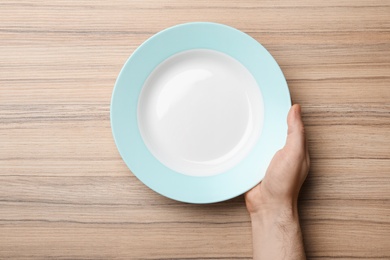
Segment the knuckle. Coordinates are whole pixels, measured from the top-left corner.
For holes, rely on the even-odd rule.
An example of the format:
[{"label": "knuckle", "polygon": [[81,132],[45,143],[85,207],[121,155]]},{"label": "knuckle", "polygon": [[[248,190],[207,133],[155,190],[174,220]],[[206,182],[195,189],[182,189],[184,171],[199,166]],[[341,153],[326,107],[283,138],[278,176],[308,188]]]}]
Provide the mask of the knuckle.
[{"label": "knuckle", "polygon": [[298,129],[299,133],[302,133],[300,134],[305,135],[305,128],[303,124],[299,126]]}]

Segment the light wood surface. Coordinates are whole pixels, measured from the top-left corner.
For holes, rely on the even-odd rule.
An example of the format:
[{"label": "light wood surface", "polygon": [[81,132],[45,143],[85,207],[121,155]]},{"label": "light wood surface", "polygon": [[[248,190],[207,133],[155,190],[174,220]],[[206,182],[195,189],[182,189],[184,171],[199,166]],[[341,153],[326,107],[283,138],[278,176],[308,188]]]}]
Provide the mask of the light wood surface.
[{"label": "light wood surface", "polygon": [[123,64],[136,47],[153,34],[175,24],[192,21],[210,21],[224,23],[248,33],[265,46],[279,63],[287,79],[293,100],[301,104],[312,157],[312,167],[300,197],[300,215],[308,259],[390,259],[390,2],[385,0],[271,1],[184,0],[158,1],[145,0],[129,1],[0,1],[0,259],[251,259],[251,235],[250,224],[242,196],[226,202],[212,205],[192,205],[176,202],[160,196],[147,188],[135,178],[122,161],[112,138],[109,119],[109,105],[114,82]]}]

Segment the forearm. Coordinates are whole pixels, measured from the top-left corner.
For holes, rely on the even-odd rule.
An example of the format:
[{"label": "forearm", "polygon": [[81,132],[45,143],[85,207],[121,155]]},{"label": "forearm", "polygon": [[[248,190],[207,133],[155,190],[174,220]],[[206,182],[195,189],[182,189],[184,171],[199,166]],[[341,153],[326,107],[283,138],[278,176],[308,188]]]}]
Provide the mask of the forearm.
[{"label": "forearm", "polygon": [[253,260],[267,260],[269,259],[278,260],[286,259],[291,260],[302,260],[306,259],[297,210],[281,210],[276,212],[271,212],[267,211],[251,214],[253,242]]}]

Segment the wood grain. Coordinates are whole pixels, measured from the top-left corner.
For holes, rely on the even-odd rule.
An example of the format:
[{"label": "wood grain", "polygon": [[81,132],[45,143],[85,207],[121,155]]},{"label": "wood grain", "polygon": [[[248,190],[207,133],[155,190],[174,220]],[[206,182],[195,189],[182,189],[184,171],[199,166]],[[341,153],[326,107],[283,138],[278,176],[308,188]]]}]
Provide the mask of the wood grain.
[{"label": "wood grain", "polygon": [[212,205],[192,205],[180,203],[162,197],[147,188],[134,177],[120,158],[112,138],[109,119],[109,105],[114,82],[123,64],[136,47],[153,34],[175,24],[192,21],[210,21],[228,24],[246,32],[263,44],[279,63],[286,77],[294,101],[302,105],[313,165],[300,197],[300,215],[308,259],[390,259],[390,3],[384,0],[274,1],[265,0],[167,1],[142,0],[124,1],[5,1],[0,4],[0,259],[251,259],[251,235],[250,224],[242,196],[229,201]]}]

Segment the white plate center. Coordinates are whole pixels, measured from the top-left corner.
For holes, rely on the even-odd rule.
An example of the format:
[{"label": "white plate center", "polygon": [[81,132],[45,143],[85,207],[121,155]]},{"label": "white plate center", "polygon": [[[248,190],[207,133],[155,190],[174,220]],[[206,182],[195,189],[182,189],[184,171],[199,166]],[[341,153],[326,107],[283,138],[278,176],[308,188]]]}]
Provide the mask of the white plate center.
[{"label": "white plate center", "polygon": [[263,100],[258,86],[252,75],[240,62],[221,52],[203,49],[197,49],[179,53],[169,58],[157,66],[147,79],[140,94],[138,106],[138,122],[141,135],[148,149],[161,163],[175,171],[186,175],[197,176],[206,176],[215,175],[229,170],[241,161],[250,151],[256,142],[260,134],[263,122]]}]

